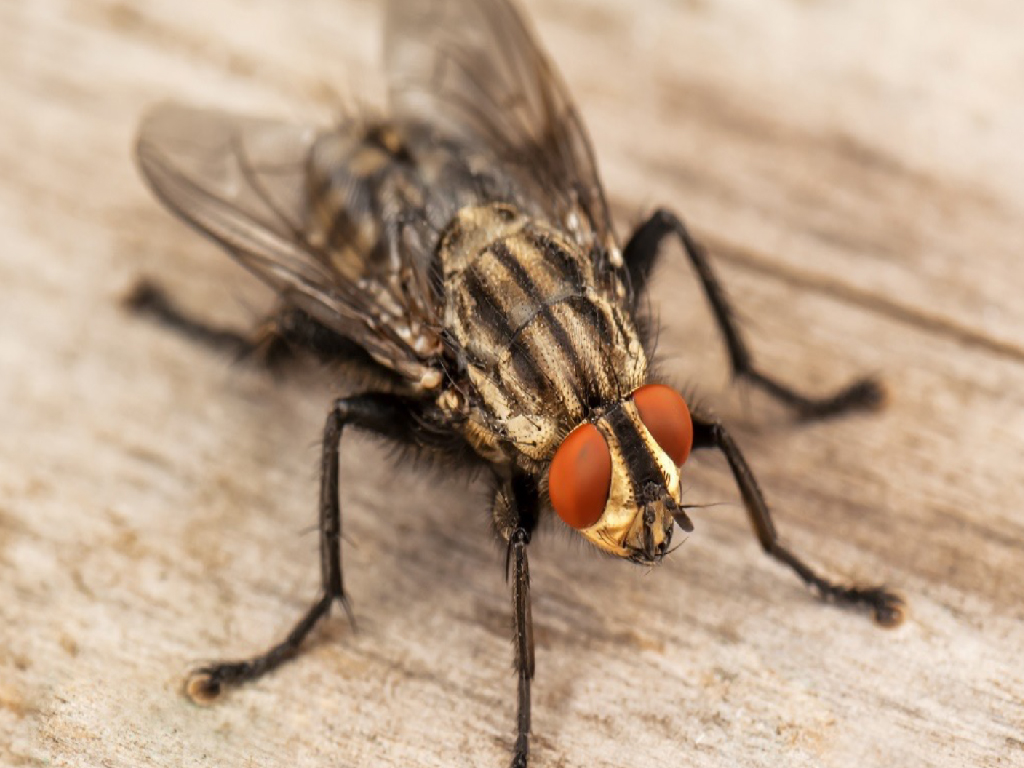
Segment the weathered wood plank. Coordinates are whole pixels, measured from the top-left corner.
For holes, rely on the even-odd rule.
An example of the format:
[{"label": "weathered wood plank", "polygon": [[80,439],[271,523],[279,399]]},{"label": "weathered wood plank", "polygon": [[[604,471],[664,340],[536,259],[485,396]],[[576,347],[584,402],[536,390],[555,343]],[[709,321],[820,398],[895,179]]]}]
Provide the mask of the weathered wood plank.
[{"label": "weathered wood plank", "polygon": [[[668,563],[650,574],[591,555],[556,533],[539,538],[531,563],[539,663],[534,696],[535,765],[994,765],[1024,764],[1023,576],[1024,282],[1017,255],[1024,192],[1022,7],[1007,0],[881,3],[670,2],[536,0],[527,4],[587,117],[622,228],[661,201],[678,207],[710,244],[763,365],[822,391],[863,370],[884,371],[892,396],[885,413],[802,429],[760,396],[728,390],[724,356],[680,253],[669,254],[658,277],[667,370],[698,387],[735,427],[790,542],[834,573],[898,585],[912,604],[911,621],[893,633],[813,602],[786,572],[759,556],[721,461],[701,459],[687,477],[695,502],[726,502],[694,513],[697,530]],[[323,120],[348,93],[380,95],[377,4],[369,1],[40,2],[0,4],[0,409],[0,763],[16,765],[505,765],[512,739],[514,697],[501,554],[488,537],[484,489],[393,464],[386,450],[358,438],[343,446],[347,574],[361,631],[333,622],[302,660],[211,709],[193,707],[178,694],[183,671],[210,655],[252,652],[284,630],[316,589],[316,439],[334,384],[309,370],[276,383],[121,314],[116,299],[137,273],[157,274],[195,306],[222,320],[247,321],[264,296],[223,257],[167,217],[142,189],[128,158],[134,128],[145,105],[168,97]]]}]

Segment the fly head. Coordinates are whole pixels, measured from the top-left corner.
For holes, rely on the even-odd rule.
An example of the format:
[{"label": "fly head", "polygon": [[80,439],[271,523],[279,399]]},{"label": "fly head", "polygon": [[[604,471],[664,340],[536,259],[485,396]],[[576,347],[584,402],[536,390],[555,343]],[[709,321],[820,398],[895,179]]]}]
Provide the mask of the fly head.
[{"label": "fly head", "polygon": [[560,518],[601,550],[643,565],[659,562],[669,548],[675,523],[688,532],[693,527],[681,505],[679,471],[692,446],[693,428],[685,401],[675,390],[657,383],[644,386],[569,433],[557,450],[548,471],[548,493],[553,507]]}]

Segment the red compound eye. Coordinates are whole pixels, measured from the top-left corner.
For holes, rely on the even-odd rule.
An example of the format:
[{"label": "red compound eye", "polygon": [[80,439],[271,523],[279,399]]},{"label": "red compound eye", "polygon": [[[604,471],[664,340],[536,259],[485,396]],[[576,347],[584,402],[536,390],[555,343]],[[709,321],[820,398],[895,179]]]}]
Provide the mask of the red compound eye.
[{"label": "red compound eye", "polygon": [[693,441],[693,426],[688,408],[681,395],[671,388],[663,385],[654,384],[643,386],[634,392],[633,399],[644,424],[659,445],[678,466],[682,465],[689,455]]},{"label": "red compound eye", "polygon": [[594,424],[586,423],[577,428],[566,437],[556,452],[549,471],[549,494],[552,505],[561,519],[576,530],[586,528],[597,522],[604,510],[609,492],[611,476],[611,456],[606,442]]}]

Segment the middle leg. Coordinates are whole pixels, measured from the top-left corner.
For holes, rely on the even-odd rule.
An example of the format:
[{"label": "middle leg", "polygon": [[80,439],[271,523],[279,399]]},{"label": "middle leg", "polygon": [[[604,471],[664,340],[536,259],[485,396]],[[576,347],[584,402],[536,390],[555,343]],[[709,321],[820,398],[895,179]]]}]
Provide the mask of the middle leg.
[{"label": "middle leg", "polygon": [[410,420],[408,404],[396,395],[369,393],[338,400],[333,406],[324,426],[323,437],[319,515],[321,572],[321,593],[284,639],[257,655],[244,660],[220,662],[193,670],[186,682],[186,693],[196,702],[207,702],[217,697],[225,686],[234,686],[255,680],[279,666],[298,652],[300,646],[319,621],[328,615],[334,602],[340,602],[353,626],[354,620],[343,584],[341,558],[341,523],[339,489],[339,452],[341,435],[345,426],[354,426],[387,436],[401,438]]},{"label": "middle leg", "polygon": [[660,209],[635,230],[624,250],[624,258],[635,293],[639,295],[644,291],[656,261],[660,244],[668,236],[675,235],[679,240],[698,277],[726,346],[734,376],[745,379],[796,412],[802,418],[809,420],[827,418],[856,410],[875,409],[884,402],[884,390],[880,382],[872,378],[859,379],[830,395],[819,397],[806,395],[763,372],[754,364],[752,355],[741,333],[724,291],[703,249],[690,234],[683,222],[670,211]]}]

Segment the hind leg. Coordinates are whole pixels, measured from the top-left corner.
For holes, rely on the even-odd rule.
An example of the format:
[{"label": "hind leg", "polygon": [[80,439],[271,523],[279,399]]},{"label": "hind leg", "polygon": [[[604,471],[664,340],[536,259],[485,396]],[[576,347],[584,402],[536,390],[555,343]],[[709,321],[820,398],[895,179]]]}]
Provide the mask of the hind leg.
[{"label": "hind leg", "polygon": [[183,310],[159,284],[143,279],[138,282],[124,299],[125,306],[134,313],[153,319],[174,331],[214,351],[228,354],[239,360],[255,361],[272,371],[279,371],[294,355],[295,349],[313,353],[322,359],[343,359],[360,360],[366,356],[357,345],[320,324],[300,309],[285,306],[270,314],[249,333],[214,325]]}]

